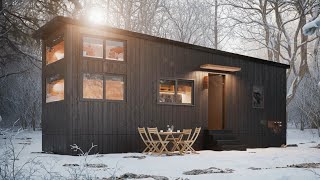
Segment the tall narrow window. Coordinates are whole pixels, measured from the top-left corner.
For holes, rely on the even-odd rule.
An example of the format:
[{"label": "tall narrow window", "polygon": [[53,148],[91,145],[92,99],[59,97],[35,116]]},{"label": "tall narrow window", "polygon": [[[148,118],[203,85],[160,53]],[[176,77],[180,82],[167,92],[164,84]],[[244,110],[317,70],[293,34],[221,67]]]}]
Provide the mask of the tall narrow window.
[{"label": "tall narrow window", "polygon": [[103,99],[103,75],[95,74],[83,74],[83,98],[88,99]]},{"label": "tall narrow window", "polygon": [[87,37],[83,37],[83,56],[86,57],[103,58],[103,41],[102,39]]},{"label": "tall narrow window", "polygon": [[193,104],[192,99],[193,101],[193,81],[187,80],[177,80],[177,92],[176,103],[187,104]]},{"label": "tall narrow window", "polygon": [[113,76],[107,75],[109,76],[105,76],[105,96],[107,100],[124,100],[124,80],[123,76],[119,76],[111,75]]},{"label": "tall narrow window", "polygon": [[46,103],[51,102],[64,100],[64,80],[62,76],[60,75],[56,75],[46,79]]},{"label": "tall narrow window", "polygon": [[160,80],[159,91],[159,102],[162,103],[171,103],[175,102],[175,80]]},{"label": "tall narrow window", "polygon": [[106,59],[111,60],[120,61],[124,61],[124,42],[120,41],[106,40]]},{"label": "tall narrow window", "polygon": [[46,47],[46,63],[47,65],[55,62],[64,58],[64,43],[63,36],[61,36],[55,39],[51,42],[48,43]]}]

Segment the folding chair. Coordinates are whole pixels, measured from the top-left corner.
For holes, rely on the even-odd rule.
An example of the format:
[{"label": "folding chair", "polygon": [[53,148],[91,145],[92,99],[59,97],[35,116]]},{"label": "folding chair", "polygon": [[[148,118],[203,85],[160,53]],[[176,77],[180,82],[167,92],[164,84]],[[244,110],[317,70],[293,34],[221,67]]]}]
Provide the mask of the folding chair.
[{"label": "folding chair", "polygon": [[196,152],[192,147],[195,142],[197,139],[200,133],[201,129],[201,126],[200,128],[196,128],[191,138],[188,140],[181,141],[180,144],[182,145],[182,149],[181,147],[180,152],[181,154],[186,152],[191,151],[192,153],[196,153]]},{"label": "folding chair", "polygon": [[180,150],[182,147],[180,149],[179,145],[180,146],[182,141],[190,140],[191,132],[192,134],[192,129],[183,129],[182,133],[184,133],[179,136],[179,137],[174,139],[173,144],[174,142],[174,145],[172,149],[172,151],[176,150],[177,148],[180,152]]},{"label": "folding chair", "polygon": [[[166,147],[168,145],[169,141],[166,141],[162,140],[161,136],[159,135],[158,130],[157,128],[147,128],[148,130],[148,134],[149,132],[150,139],[153,144],[153,149],[152,153],[158,153],[160,156],[164,150],[167,154],[168,152],[168,151]],[[160,144],[160,149],[159,147]]]},{"label": "folding chair", "polygon": [[138,131],[140,135],[141,138],[146,146],[146,147],[143,151],[142,153],[147,153],[152,152],[154,147],[153,142],[151,142],[149,137],[148,136],[147,132],[146,132],[145,128],[139,128],[138,126]]}]

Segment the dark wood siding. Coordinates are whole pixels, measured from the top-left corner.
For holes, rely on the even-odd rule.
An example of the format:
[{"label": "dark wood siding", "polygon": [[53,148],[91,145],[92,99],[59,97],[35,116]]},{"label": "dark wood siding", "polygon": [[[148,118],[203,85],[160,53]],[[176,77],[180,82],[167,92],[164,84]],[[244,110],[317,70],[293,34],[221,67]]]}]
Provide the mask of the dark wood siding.
[{"label": "dark wood siding", "polygon": [[[42,69],[42,133],[42,147],[43,151],[47,152],[51,152],[63,154],[69,154],[71,133],[69,131],[72,127],[69,120],[69,105],[72,101],[68,97],[72,94],[70,91],[71,87],[68,85],[70,81],[69,75],[69,71],[66,64],[73,59],[69,56],[71,53],[71,49],[67,48],[69,40],[67,34],[65,27],[61,27],[61,28],[51,35],[47,37],[43,44],[42,53],[43,62]],[[64,100],[55,102],[46,103],[46,78],[56,75],[57,73],[63,76],[65,84],[64,95]],[[51,40],[62,34],[64,35],[65,47],[65,55],[64,59],[60,60],[46,66],[46,44]]]},{"label": "dark wood siding", "polygon": [[[66,83],[66,98],[63,102],[48,104],[44,103],[43,130],[46,136],[60,128],[67,128],[62,132],[56,133],[57,136],[45,138],[44,149],[62,153],[73,154],[68,145],[77,144],[85,151],[89,149],[92,143],[98,145],[94,152],[104,153],[119,152],[135,152],[143,150],[143,145],[137,132],[137,127],[157,127],[164,130],[167,124],[173,124],[176,129],[201,127],[206,130],[208,126],[208,90],[203,88],[203,78],[208,75],[209,71],[204,71],[198,68],[203,64],[213,64],[242,67],[240,72],[226,73],[225,86],[225,128],[233,131],[243,143],[251,147],[279,146],[285,142],[286,132],[286,77],[285,68],[247,60],[243,57],[220,55],[205,51],[180,46],[176,44],[163,42],[115,33],[99,31],[73,25],[66,25],[67,48],[65,61],[67,74]],[[82,73],[119,74],[124,75],[126,80],[126,100],[122,102],[98,101],[82,99]],[[82,34],[120,39],[126,41],[127,47],[127,57],[126,62],[116,62],[86,58],[82,58]],[[158,82],[160,78],[188,79],[194,81],[194,105],[166,105],[157,103]],[[252,85],[259,85],[264,87],[264,94],[265,100],[263,109],[252,109]],[[276,135],[262,123],[269,120],[282,121],[284,126],[280,135]],[[203,136],[202,132],[197,142],[197,150],[203,146]],[[55,149],[56,145],[55,138],[63,144],[64,148]],[[61,112],[58,116],[55,112]]]}]

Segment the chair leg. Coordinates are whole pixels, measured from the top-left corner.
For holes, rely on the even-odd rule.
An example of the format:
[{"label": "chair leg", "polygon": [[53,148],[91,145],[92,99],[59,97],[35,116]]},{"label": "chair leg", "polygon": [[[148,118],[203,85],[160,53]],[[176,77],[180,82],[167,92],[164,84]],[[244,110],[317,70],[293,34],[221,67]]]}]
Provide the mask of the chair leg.
[{"label": "chair leg", "polygon": [[160,153],[161,145],[159,142],[155,142],[154,144],[152,153],[159,154]]},{"label": "chair leg", "polygon": [[[152,150],[152,144],[150,143],[148,144],[146,144],[146,148],[144,149],[142,153],[147,153],[151,152]],[[148,151],[149,152],[147,152],[147,151]]]},{"label": "chair leg", "polygon": [[159,154],[160,156],[162,154],[165,149],[165,152],[169,152],[168,151],[166,147],[168,144],[168,143],[162,142],[160,143],[162,147],[161,148]]},{"label": "chair leg", "polygon": [[183,143],[185,144],[182,150],[184,152],[182,153],[187,153],[188,151],[193,152],[194,151],[195,153],[195,151],[192,147],[192,143],[190,142],[185,142],[187,143]]}]

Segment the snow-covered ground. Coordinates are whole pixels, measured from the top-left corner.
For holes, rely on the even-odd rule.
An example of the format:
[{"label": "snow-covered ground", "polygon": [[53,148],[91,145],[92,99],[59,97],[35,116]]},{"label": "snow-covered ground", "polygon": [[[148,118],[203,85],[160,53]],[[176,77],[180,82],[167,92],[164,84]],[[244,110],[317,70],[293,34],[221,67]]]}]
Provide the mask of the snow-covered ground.
[{"label": "snow-covered ground", "polygon": [[[199,154],[189,154],[182,156],[153,156],[135,153],[92,155],[85,157],[69,156],[65,155],[45,154],[41,154],[41,131],[25,131],[19,134],[14,140],[15,149],[18,150],[25,146],[17,161],[18,167],[31,160],[34,162],[25,165],[24,170],[36,170],[31,179],[62,179],[66,177],[74,180],[76,175],[86,175],[90,174],[92,177],[107,178],[113,175],[119,176],[128,173],[163,176],[169,179],[217,179],[221,180],[226,179],[234,179],[241,180],[256,179],[279,180],[295,179],[299,180],[303,179],[307,180],[320,179],[320,168],[287,168],[287,165],[306,163],[320,163],[320,149],[312,148],[320,143],[320,139],[317,135],[315,130],[307,130],[303,131],[292,129],[287,129],[288,139],[287,137],[288,144],[297,144],[299,147],[275,148],[267,148],[249,149],[246,151],[225,151],[221,152],[213,151],[199,151]],[[216,173],[196,175],[183,175],[184,172],[196,169],[206,169],[211,168]],[[0,134],[0,156],[5,149],[4,144],[6,140]],[[126,156],[147,156],[143,159],[131,158],[123,158]],[[85,167],[84,164],[100,165],[102,167]],[[220,170],[228,171],[230,173],[221,173]],[[80,166],[62,166],[75,164]]]}]

